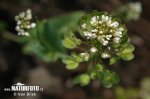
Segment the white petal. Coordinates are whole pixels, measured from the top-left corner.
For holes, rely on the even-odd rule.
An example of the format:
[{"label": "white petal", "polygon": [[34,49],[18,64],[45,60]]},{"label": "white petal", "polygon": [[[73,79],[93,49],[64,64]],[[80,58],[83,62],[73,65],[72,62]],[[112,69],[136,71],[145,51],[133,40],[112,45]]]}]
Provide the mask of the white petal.
[{"label": "white petal", "polygon": [[35,28],[36,24],[37,23],[31,23],[30,27],[31,25],[31,28]]},{"label": "white petal", "polygon": [[110,57],[111,56],[107,53],[103,53],[102,52],[101,57],[105,59]]},{"label": "white petal", "polygon": [[93,47],[89,50],[93,53],[97,52],[97,48],[95,47]]},{"label": "white petal", "polygon": [[112,23],[111,26],[116,27],[118,27],[119,23],[116,21]]},{"label": "white petal", "polygon": [[83,30],[84,29],[86,28],[86,24],[84,22],[82,25]]}]

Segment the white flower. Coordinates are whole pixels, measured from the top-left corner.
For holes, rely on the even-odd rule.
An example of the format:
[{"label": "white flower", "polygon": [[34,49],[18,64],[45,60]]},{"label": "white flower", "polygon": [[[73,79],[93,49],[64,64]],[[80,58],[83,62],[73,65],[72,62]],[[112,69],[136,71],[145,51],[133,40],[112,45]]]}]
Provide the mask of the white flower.
[{"label": "white flower", "polygon": [[98,40],[101,42],[105,41],[104,37],[106,36],[102,35],[100,36],[98,36]]},{"label": "white flower", "polygon": [[32,18],[32,13],[30,9],[29,8],[26,12],[22,12],[18,15],[15,17],[15,19],[17,23],[17,25],[15,29],[18,33],[18,35],[29,36],[29,34],[28,30],[36,27],[36,23],[32,23],[30,22]]},{"label": "white flower", "polygon": [[86,31],[84,31],[83,34],[86,38],[87,36],[87,40],[88,39],[96,38],[96,34]]},{"label": "white flower", "polygon": [[31,28],[35,28],[36,27],[36,23],[31,23],[31,26],[30,24]]},{"label": "white flower", "polygon": [[86,27],[86,23],[83,23],[82,26],[83,29],[87,28]]},{"label": "white flower", "polygon": [[79,55],[83,58],[84,58],[85,61],[88,61],[89,59],[89,54],[87,53],[82,53]]},{"label": "white flower", "polygon": [[110,26],[111,26],[112,22],[111,18],[109,18],[108,22],[107,20],[107,25]]},{"label": "white flower", "polygon": [[109,16],[102,15],[101,18],[102,16],[102,21],[105,22],[107,22],[109,18]]},{"label": "white flower", "polygon": [[120,24],[116,21],[112,23],[111,26],[116,27]]},{"label": "white flower", "polygon": [[104,59],[111,57],[110,56],[109,54],[104,52],[104,53],[101,54],[101,58],[105,58]]},{"label": "white flower", "polygon": [[108,40],[107,42],[106,40],[101,43],[105,46],[108,44]]},{"label": "white flower", "polygon": [[98,32],[98,30],[96,29],[94,29],[90,31],[94,32]]},{"label": "white flower", "polygon": [[15,28],[16,31],[19,31],[20,29],[19,25],[18,27],[17,25]]},{"label": "white flower", "polygon": [[124,28],[121,27],[117,30],[121,31],[124,31]]},{"label": "white flower", "polygon": [[103,31],[99,31],[99,34],[103,34]]},{"label": "white flower", "polygon": [[119,43],[120,42],[120,38],[118,37],[116,37],[112,40],[116,43]]},{"label": "white flower", "polygon": [[25,16],[25,12],[23,12],[19,14],[20,19],[21,18],[24,18]]},{"label": "white flower", "polygon": [[113,36],[110,34],[108,35],[106,35],[106,39],[109,40],[111,40],[109,39]]},{"label": "white flower", "polygon": [[95,47],[93,47],[89,50],[93,53],[97,52],[97,48]]},{"label": "white flower", "polygon": [[25,37],[26,36],[29,36],[29,32],[24,32]]},{"label": "white flower", "polygon": [[95,26],[96,24],[97,26],[99,17],[94,16],[91,18],[91,22],[90,20],[91,25]]},{"label": "white flower", "polygon": [[[81,25],[83,31],[82,32],[84,37],[86,37],[88,39],[93,40],[97,40],[104,46],[108,46],[110,42],[113,43],[120,43],[120,40],[123,35],[123,34],[125,31],[125,27],[118,22],[120,21],[118,21],[114,18],[106,14],[100,14],[102,13],[95,15],[95,14],[91,17],[86,19],[86,18],[82,20],[84,20],[82,24]],[[83,29],[85,28],[84,23],[85,25],[87,21],[89,21],[90,19],[91,27],[89,25],[89,28],[86,27],[86,31]],[[89,17],[88,15],[87,17]]]},{"label": "white flower", "polygon": [[114,36],[122,37],[122,32],[120,31],[118,31],[114,33]]}]

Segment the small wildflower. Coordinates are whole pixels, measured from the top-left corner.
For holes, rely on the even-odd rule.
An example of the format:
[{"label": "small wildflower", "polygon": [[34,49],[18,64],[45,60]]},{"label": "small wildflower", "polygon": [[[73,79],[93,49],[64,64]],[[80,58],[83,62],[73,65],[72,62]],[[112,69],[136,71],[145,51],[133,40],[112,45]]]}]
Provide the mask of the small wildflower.
[{"label": "small wildflower", "polygon": [[99,16],[95,17],[97,16],[93,16],[91,19],[91,23],[90,21],[91,25],[96,26],[98,23]]},{"label": "small wildflower", "polygon": [[105,46],[108,44],[108,41],[105,40],[105,42],[104,40],[102,44]]},{"label": "small wildflower", "polygon": [[95,47],[93,47],[89,50],[93,53],[97,52],[97,48]]},{"label": "small wildflower", "polygon": [[119,23],[116,21],[112,23],[111,26],[116,27],[118,27]]},{"label": "small wildflower", "polygon": [[32,23],[31,21],[32,17],[32,13],[30,9],[26,10],[26,12],[22,12],[18,15],[15,17],[15,19],[17,23],[15,30],[17,31],[19,36],[21,35],[25,36],[29,36],[29,34],[28,30],[29,30],[36,27],[36,23]]},{"label": "small wildflower", "polygon": [[86,24],[84,22],[82,25],[83,30],[84,29],[86,28]]},{"label": "small wildflower", "polygon": [[101,57],[105,59],[110,57],[111,56],[107,53],[103,53],[102,52]]},{"label": "small wildflower", "polygon": [[82,53],[79,55],[83,58],[84,58],[85,61],[88,61],[89,57],[89,54],[87,53]]},{"label": "small wildflower", "polygon": [[116,37],[112,40],[116,43],[119,43],[120,42],[120,38],[118,37]]},{"label": "small wildflower", "polygon": [[[101,54],[99,55],[104,59],[110,58],[114,56],[116,55],[117,56],[119,54],[115,53],[115,55],[114,55],[114,51],[119,50],[121,49],[117,46],[120,46],[123,40],[122,40],[126,35],[126,29],[124,25],[120,23],[119,19],[116,18],[106,13],[100,12],[102,13],[96,12],[93,13],[89,15],[85,16],[84,17],[81,21],[81,32],[82,36],[86,38],[90,43],[91,41],[92,47],[90,48],[90,52],[93,53]],[[88,27],[86,26],[88,23]],[[100,47],[100,51],[98,50]],[[95,47],[96,45],[97,47],[97,48]]]},{"label": "small wildflower", "polygon": [[[114,18],[107,14],[103,13],[98,13],[91,15],[91,17],[86,19],[85,17],[83,20],[83,22],[81,28],[83,30],[82,32],[84,37],[86,37],[88,39],[93,40],[97,40],[104,46],[108,46],[110,42],[113,43],[120,43],[120,40],[124,34],[125,31],[125,27],[122,25],[120,23],[116,18]],[[86,27],[85,25],[87,21],[89,21],[90,19],[90,23],[91,27]],[[89,17],[88,15],[87,17]]]},{"label": "small wildflower", "polygon": [[98,32],[98,30],[96,29],[94,29],[90,31],[94,32]]}]

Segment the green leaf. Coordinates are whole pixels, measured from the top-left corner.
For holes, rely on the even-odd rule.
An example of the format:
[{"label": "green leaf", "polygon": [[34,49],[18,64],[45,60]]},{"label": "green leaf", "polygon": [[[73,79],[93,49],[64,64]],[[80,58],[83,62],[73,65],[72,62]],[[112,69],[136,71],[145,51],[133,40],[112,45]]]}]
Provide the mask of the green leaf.
[{"label": "green leaf", "polygon": [[104,78],[102,80],[102,84],[105,86],[103,87],[110,88],[111,88],[113,84],[117,84],[119,81],[119,76],[114,72],[107,70],[108,71],[104,72]]},{"label": "green leaf", "polygon": [[[68,14],[55,18],[47,20],[41,21],[37,21],[37,28],[36,26],[37,31],[30,31],[32,35],[29,41],[26,43],[26,48],[24,49],[29,49],[30,54],[34,53],[35,54],[47,62],[48,61],[54,61],[58,59],[59,58],[63,57],[62,55],[66,52],[64,47],[62,43],[62,36],[69,31],[71,31],[72,34],[73,32],[78,30],[78,26],[77,23],[80,17],[84,15],[84,12],[73,12],[75,13]],[[39,44],[35,44],[35,45],[39,45],[38,46],[34,47],[34,42],[33,44],[29,43],[28,42],[32,42],[33,40]],[[33,45],[33,49],[32,47]],[[68,29],[65,29],[66,28]]]},{"label": "green leaf", "polygon": [[86,13],[81,11],[77,11],[72,13],[71,13],[60,16],[49,20],[55,27],[58,31],[58,32],[62,34],[66,34],[67,32],[67,35],[70,31],[73,32],[77,31],[79,27],[78,26],[78,20]]},{"label": "green leaf", "polygon": [[76,60],[74,61],[81,62],[83,61],[83,58],[79,55],[78,55],[75,53],[71,53],[71,56]]},{"label": "green leaf", "polygon": [[38,57],[45,61],[46,62],[51,62],[55,61],[60,58],[63,58],[64,56],[64,54],[59,52],[53,51],[48,51],[36,41],[33,40],[31,41],[24,46],[23,48],[23,52],[26,54],[34,54],[38,56],[36,57]]},{"label": "green leaf", "polygon": [[74,77],[72,81],[73,81],[73,84],[80,84],[80,75],[77,75],[79,76]]},{"label": "green leaf", "polygon": [[63,59],[63,63],[67,64],[66,65],[66,68],[69,69],[76,69],[78,67],[79,63],[75,61],[72,57],[67,57]]},{"label": "green leaf", "polygon": [[121,39],[121,43],[122,45],[128,42],[129,37],[127,35],[123,35],[123,37]]},{"label": "green leaf", "polygon": [[93,69],[90,73],[90,77],[91,79],[95,79],[97,75],[96,71],[94,70]]},{"label": "green leaf", "polygon": [[134,51],[135,49],[135,47],[133,45],[129,44],[128,45],[122,52],[123,54],[126,53],[130,53]]},{"label": "green leaf", "polygon": [[104,87],[108,88],[112,87],[113,83],[112,80],[111,76],[112,78],[112,75],[110,71],[108,69],[104,74],[104,79],[102,81],[102,85],[103,83]]},{"label": "green leaf", "polygon": [[72,40],[68,37],[65,37],[65,38],[62,42],[64,46],[65,47],[69,49],[72,49],[77,47],[77,44]]},{"label": "green leaf", "polygon": [[112,73],[112,80],[114,84],[115,84],[119,83],[120,79],[120,78],[117,73],[113,72]]},{"label": "green leaf", "polygon": [[65,66],[67,67],[65,68],[70,69],[76,69],[78,66],[80,64],[74,61],[73,61]]},{"label": "green leaf", "polygon": [[112,65],[116,63],[119,59],[118,57],[112,57],[110,60],[109,64]]},{"label": "green leaf", "polygon": [[80,77],[80,82],[81,86],[85,86],[89,84],[90,82],[90,76],[87,74],[82,74]]},{"label": "green leaf", "polygon": [[121,58],[126,61],[129,61],[133,59],[134,58],[134,54],[130,53],[123,53],[122,55],[121,53]]},{"label": "green leaf", "polygon": [[45,43],[48,47],[49,48],[52,50],[56,50],[54,51],[58,50],[56,51],[62,51],[60,52],[64,51],[64,50],[61,40],[61,35],[55,30],[55,26],[50,22],[49,22],[45,24],[44,29],[43,38],[45,41]]},{"label": "green leaf", "polygon": [[134,54],[132,53],[135,49],[133,45],[128,43],[127,42],[124,46],[123,44],[122,50],[120,54],[121,58],[126,61],[132,60],[134,58]]},{"label": "green leaf", "polygon": [[100,72],[103,72],[104,70],[104,68],[102,64],[97,64],[96,66],[96,70]]},{"label": "green leaf", "polygon": [[95,70],[97,75],[96,75],[99,80],[103,80],[105,72],[105,69],[103,65],[102,64],[98,64],[97,63],[96,68]]}]

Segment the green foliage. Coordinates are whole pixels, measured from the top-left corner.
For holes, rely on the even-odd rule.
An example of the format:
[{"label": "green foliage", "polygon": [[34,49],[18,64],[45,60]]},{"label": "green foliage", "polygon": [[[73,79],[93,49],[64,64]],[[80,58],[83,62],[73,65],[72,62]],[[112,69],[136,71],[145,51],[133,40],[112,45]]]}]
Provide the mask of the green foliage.
[{"label": "green foliage", "polygon": [[103,65],[101,64],[97,64],[96,67],[96,71],[95,72],[97,77],[102,83],[104,87],[108,88],[112,87],[113,84],[117,84],[119,81],[119,77],[115,72],[105,69]]},{"label": "green foliage", "polygon": [[[59,60],[57,59],[62,59],[62,61],[66,66],[66,68],[70,70],[77,69],[79,65],[81,62],[85,62],[89,63],[87,73],[84,73],[75,77],[73,80],[75,84],[80,84],[81,86],[85,86],[89,84],[92,78],[93,79],[99,79],[103,85],[104,87],[109,88],[113,86],[115,84],[119,83],[119,76],[115,72],[111,71],[107,68],[106,70],[105,63],[107,59],[109,61],[109,65],[113,65],[114,64],[121,59],[128,61],[134,58],[133,51],[134,51],[134,47],[131,43],[130,45],[129,39],[125,25],[121,24],[121,22],[119,19],[112,16],[105,12],[101,12],[95,11],[93,13],[86,15],[83,18],[84,12],[76,12],[58,17],[42,21],[37,21],[37,25],[35,29],[30,30],[30,36],[27,38],[22,38],[22,43],[25,45],[23,50],[26,54],[30,54],[34,53],[36,55],[40,58],[47,62],[53,62]],[[80,39],[78,33],[80,32],[81,35]],[[70,53],[72,54],[67,54],[67,50]]]},{"label": "green foliage", "polygon": [[80,46],[81,41],[80,43],[80,39],[77,39],[73,34],[72,32],[72,35],[64,38],[64,40],[62,42],[64,46],[65,47],[69,49],[71,49],[76,48],[79,44]]},{"label": "green foliage", "polygon": [[133,45],[129,44],[126,44],[124,48],[123,46],[123,50],[121,52],[121,58],[126,61],[132,60],[134,58],[134,54],[133,53],[134,49],[135,49]]},{"label": "green foliage", "polygon": [[77,76],[73,79],[73,83],[76,84],[80,84],[81,86],[85,86],[89,84],[90,82],[90,76],[87,74],[82,74]]},{"label": "green foliage", "polygon": [[69,69],[76,69],[77,68],[79,64],[76,60],[77,59],[75,59],[72,57],[68,57],[70,56],[67,57],[63,59],[63,63],[67,64],[66,65],[66,68]]},{"label": "green foliage", "polygon": [[110,61],[109,64],[112,65],[116,63],[119,59],[118,57],[113,57],[109,59],[111,60]]},{"label": "green foliage", "polygon": [[81,86],[84,86],[89,84],[90,82],[90,78],[88,74],[82,74],[80,77],[80,82]]},{"label": "green foliage", "polygon": [[[82,85],[83,81],[88,82],[88,83],[83,84],[86,85],[89,83],[86,79],[90,79],[99,79],[102,83],[104,87],[109,88],[113,86],[115,84],[119,83],[120,79],[117,73],[116,73],[105,68],[105,64],[102,62],[106,59],[110,60],[109,61],[109,65],[113,65],[114,64],[121,59],[128,61],[134,58],[133,52],[134,50],[134,46],[129,42],[129,38],[126,32],[127,32],[125,25],[122,25],[119,19],[115,18],[114,18],[107,13],[94,11],[93,13],[86,15],[80,19],[80,23],[79,21],[81,30],[80,28],[81,35],[85,40],[86,41],[81,41],[82,43],[87,45],[88,47],[88,49],[86,49],[82,48],[86,51],[79,54],[82,55],[79,59],[81,61],[75,61],[79,63],[82,62],[89,62],[91,63],[88,71],[90,73],[84,77],[87,78],[82,80],[78,78],[80,78],[82,74],[77,77],[76,79],[78,82],[78,83]],[[69,42],[71,46],[70,49],[79,48],[74,44],[76,43],[70,42],[69,40],[66,42]],[[86,61],[82,60],[82,58],[86,58],[84,57],[88,56],[88,60]],[[74,60],[76,59],[74,56]],[[112,25],[115,24],[114,26]],[[77,67],[73,68],[74,69]]]},{"label": "green foliage", "polygon": [[102,83],[104,86],[104,87],[108,88],[112,87],[113,84],[117,84],[119,81],[119,76],[114,72],[108,70],[107,69],[105,73],[104,71],[104,76],[102,82]]},{"label": "green foliage", "polygon": [[[70,39],[66,37],[64,41],[62,42],[63,37],[67,34],[72,35],[75,35],[72,33],[78,30],[78,26],[77,23],[80,17],[84,15],[84,12],[75,12],[70,14],[69,14],[55,18],[42,21],[37,21],[37,27],[34,29],[30,31],[30,36],[31,37],[27,38],[22,37],[23,40],[22,40],[25,45],[23,51],[27,54],[32,54],[32,53],[36,55],[43,60],[47,62],[52,62],[57,60],[57,59],[65,57],[66,52],[66,48],[65,47],[69,48],[73,46],[77,46],[75,44],[79,45],[80,44],[80,40],[72,36],[71,37],[71,39]],[[73,66],[75,66],[74,64]],[[77,66],[77,63],[76,64]]]}]

